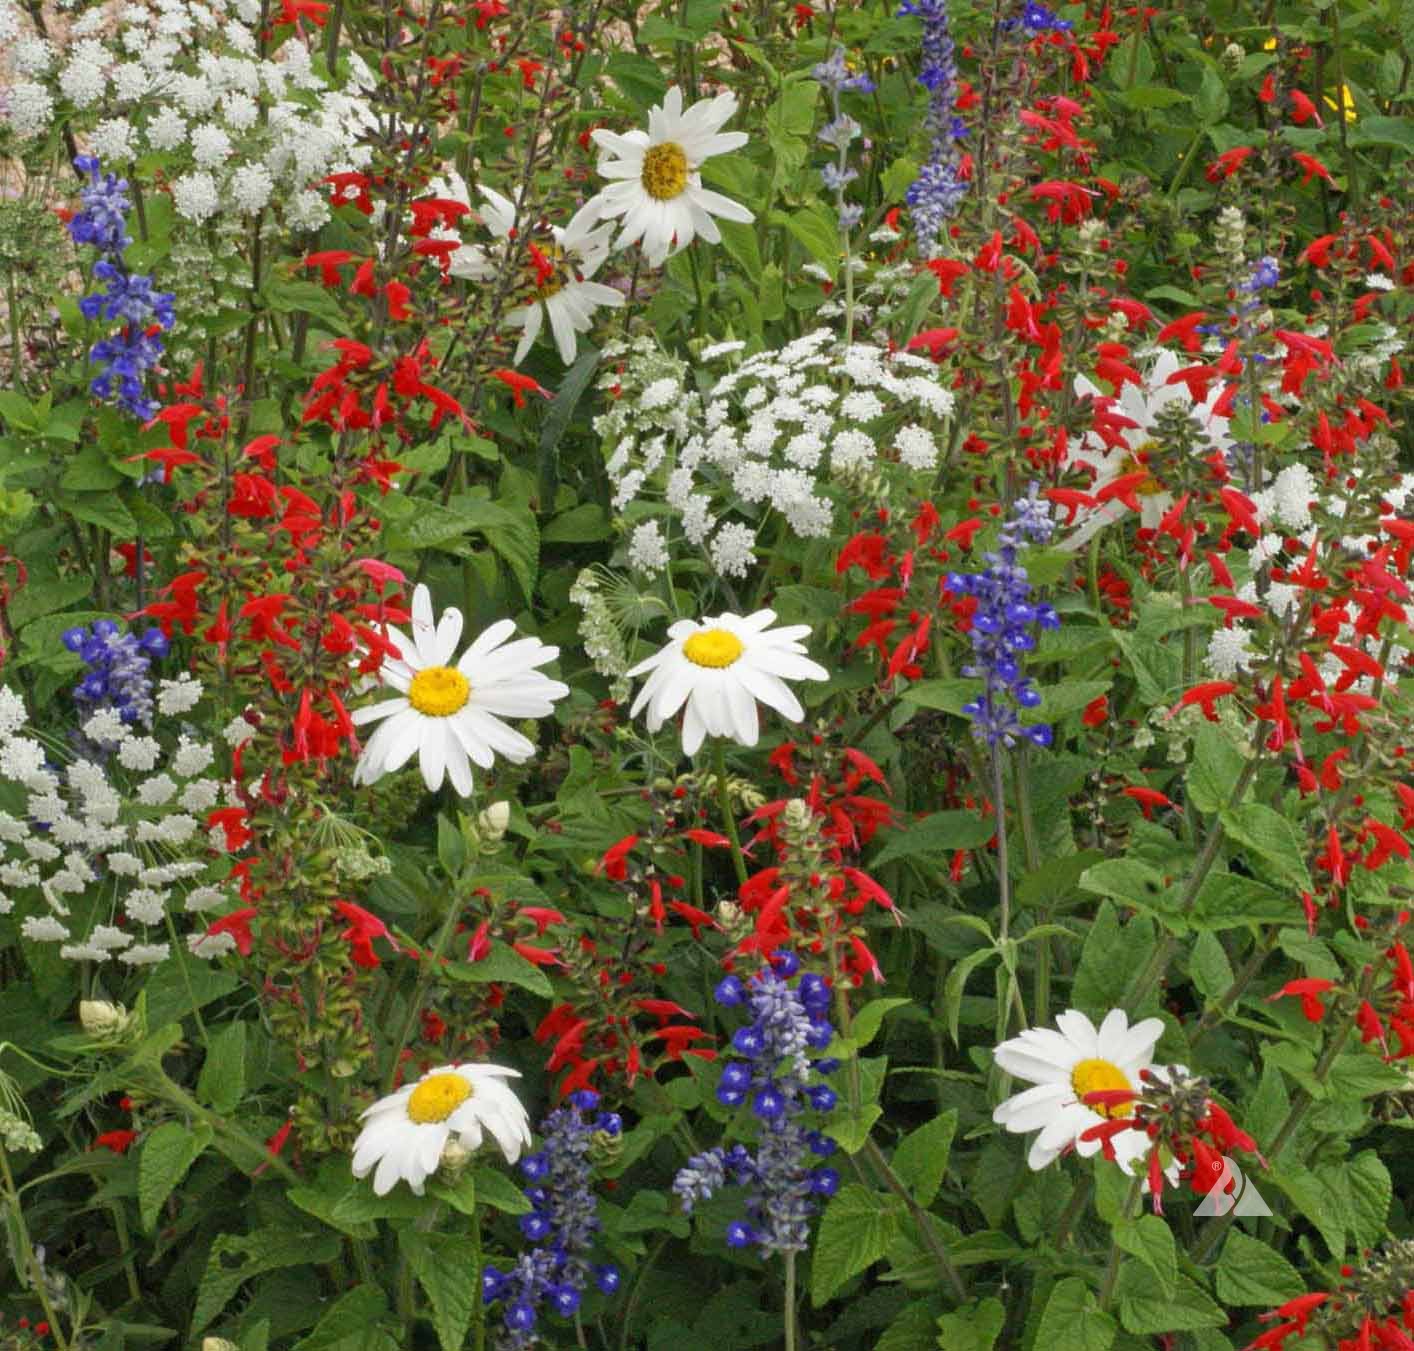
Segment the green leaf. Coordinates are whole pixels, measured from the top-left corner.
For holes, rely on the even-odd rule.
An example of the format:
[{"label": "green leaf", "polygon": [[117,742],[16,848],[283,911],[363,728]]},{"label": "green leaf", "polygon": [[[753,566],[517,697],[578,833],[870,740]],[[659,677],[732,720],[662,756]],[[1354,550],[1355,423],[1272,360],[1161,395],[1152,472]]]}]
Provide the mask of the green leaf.
[{"label": "green leaf", "polygon": [[848,1040],[856,1049],[868,1046],[880,1030],[884,1017],[892,1010],[913,1002],[905,997],[874,999],[863,1006],[853,1017]]},{"label": "green leaf", "polygon": [[837,1108],[823,1128],[826,1135],[835,1141],[846,1154],[853,1155],[863,1147],[873,1128],[883,1114],[883,1109],[876,1103],[865,1103],[856,1109],[843,1106]]},{"label": "green leaf", "polygon": [[1229,1234],[1216,1267],[1215,1294],[1224,1304],[1270,1309],[1305,1292],[1305,1281],[1273,1245],[1248,1236],[1235,1227]]},{"label": "green leaf", "polygon": [[1223,725],[1203,722],[1195,736],[1193,758],[1185,778],[1186,797],[1189,804],[1201,812],[1211,814],[1227,806],[1235,783],[1240,775],[1246,759]]},{"label": "green leaf", "polygon": [[1165,1221],[1154,1214],[1145,1214],[1136,1219],[1122,1221],[1113,1226],[1112,1237],[1120,1250],[1129,1254],[1144,1264],[1166,1294],[1172,1294],[1177,1276],[1177,1263],[1175,1245],[1172,1233]]},{"label": "green leaf", "polygon": [[1167,890],[1163,875],[1150,865],[1136,858],[1113,858],[1092,866],[1080,877],[1080,887],[1084,890],[1111,898],[1123,906],[1146,911],[1165,910],[1164,900]]},{"label": "green leaf", "polygon": [[720,219],[718,226],[725,251],[740,267],[754,286],[759,286],[762,278],[762,263],[755,226],[747,223]]},{"label": "green leaf", "polygon": [[1189,972],[1195,986],[1205,998],[1213,1001],[1230,989],[1234,978],[1234,973],[1224,947],[1213,933],[1205,931],[1198,934],[1189,961]]},{"label": "green leaf", "polygon": [[1305,861],[1305,841],[1303,835],[1287,817],[1262,803],[1247,803],[1221,813],[1221,820],[1230,838],[1260,856],[1276,876],[1299,890],[1312,890],[1312,883]]},{"label": "green leaf", "polygon": [[1299,902],[1290,892],[1278,890],[1253,878],[1229,873],[1212,873],[1204,881],[1188,918],[1194,928],[1214,931],[1287,921],[1299,910]]},{"label": "green leaf", "polygon": [[395,1351],[397,1344],[388,1331],[377,1324],[387,1311],[386,1299],[379,1286],[370,1284],[357,1286],[339,1299],[322,1315],[312,1331],[293,1346],[295,1351]]},{"label": "green leaf", "polygon": [[4,419],[8,430],[16,430],[32,432],[40,430],[41,424],[32,405],[22,394],[13,390],[0,390],[0,418]]},{"label": "green leaf", "polygon": [[1112,99],[1135,111],[1145,111],[1165,108],[1189,102],[1189,97],[1180,90],[1165,86],[1150,86],[1146,85],[1107,94],[1107,98]]},{"label": "green leaf", "polygon": [[982,689],[982,683],[978,680],[956,678],[921,681],[909,687],[899,695],[903,701],[920,707],[952,713],[961,716],[963,707],[978,696]]},{"label": "green leaf", "polygon": [[932,854],[949,854],[956,850],[978,848],[992,838],[996,831],[995,822],[985,820],[975,811],[955,810],[935,813],[911,824],[905,829],[893,833],[890,841],[872,861],[876,867],[897,859]]},{"label": "green leaf", "polygon": [[908,1188],[917,1203],[926,1208],[934,1201],[945,1174],[958,1121],[957,1109],[949,1109],[907,1135],[896,1147],[892,1160],[893,1170]]},{"label": "green leaf", "polygon": [[154,1231],[161,1207],[186,1174],[195,1160],[211,1142],[212,1130],[203,1124],[191,1130],[178,1122],[165,1122],[154,1129],[144,1139],[139,1160],[138,1195],[141,1224],[146,1233]]},{"label": "green leaf", "polygon": [[476,1275],[479,1252],[475,1240],[451,1234],[423,1234],[414,1230],[402,1230],[399,1234],[400,1246],[432,1307],[432,1321],[443,1351],[460,1351],[482,1292]]},{"label": "green leaf", "polygon": [[812,1303],[818,1308],[828,1302],[849,1279],[863,1271],[884,1256],[898,1231],[899,1215],[894,1199],[857,1184],[848,1184],[829,1201],[820,1223],[812,1259]]},{"label": "green leaf", "polygon": [[610,533],[610,523],[602,508],[595,503],[583,503],[555,517],[541,533],[542,542],[576,544],[597,542],[608,538]]},{"label": "green leaf", "polygon": [[788,213],[777,210],[770,212],[770,223],[781,225],[806,248],[814,260],[824,268],[833,282],[837,274],[840,257],[840,239],[837,223],[832,213],[820,206],[800,208]]},{"label": "green leaf", "polygon": [[432,1195],[459,1213],[470,1217],[476,1214],[478,1198],[474,1173],[465,1170],[453,1180],[445,1176],[440,1171],[428,1181],[427,1186]]},{"label": "green leaf", "polygon": [[992,1351],[1005,1324],[1006,1315],[1003,1305],[995,1298],[987,1297],[942,1316],[937,1320],[938,1335],[936,1344],[940,1351]]},{"label": "green leaf", "polygon": [[574,414],[597,369],[600,353],[592,345],[584,344],[580,349],[573,364],[564,376],[552,400],[541,429],[538,450],[539,472],[539,488],[543,507],[553,503],[558,476],[558,447],[570,425]]},{"label": "green leaf", "polygon": [[198,1079],[197,1094],[218,1113],[229,1114],[238,1106],[245,1092],[246,1048],[246,1023],[232,1021],[214,1032]]},{"label": "green leaf", "polygon": [[1390,1172],[1375,1150],[1365,1150],[1347,1165],[1344,1172],[1350,1195],[1353,1240],[1361,1247],[1373,1247],[1385,1237],[1393,1191]]},{"label": "green leaf", "polygon": [[222,1234],[215,1239],[210,1249],[191,1315],[191,1334],[200,1333],[218,1316],[245,1282],[266,1272],[283,1268],[324,1264],[334,1261],[340,1253],[342,1240],[337,1234],[271,1226],[244,1235]]},{"label": "green leaf", "polygon": [[443,969],[450,978],[472,984],[505,983],[516,985],[544,998],[553,998],[553,987],[543,971],[507,945],[496,942],[484,958],[476,962],[451,962]]},{"label": "green leaf", "polygon": [[1100,907],[1085,941],[1071,997],[1075,1007],[1105,1008],[1120,1005],[1130,982],[1152,955],[1155,941],[1152,920],[1137,915],[1124,924],[1113,901],[1106,900]]},{"label": "green leaf", "polygon": [[977,950],[960,959],[949,972],[944,987],[944,1012],[950,1035],[955,1044],[959,1044],[958,1026],[962,996],[968,976],[982,963],[998,955],[995,949],[990,947]]},{"label": "green leaf", "polygon": [[1080,1277],[1067,1277],[1053,1286],[1040,1321],[1034,1344],[1046,1351],[1108,1351],[1117,1336],[1118,1328],[1110,1314],[1099,1309],[1094,1296]]},{"label": "green leaf", "polygon": [[1220,122],[1228,110],[1230,101],[1226,87],[1216,68],[1205,64],[1199,89],[1193,100],[1194,111],[1204,126],[1211,126]]},{"label": "green leaf", "polygon": [[475,1173],[476,1196],[478,1203],[511,1215],[528,1214],[532,1209],[531,1204],[519,1187],[502,1173],[490,1167],[479,1167]]},{"label": "green leaf", "polygon": [[1228,1326],[1228,1316],[1194,1280],[1180,1273],[1173,1291],[1167,1291],[1148,1268],[1137,1263],[1121,1264],[1118,1288],[1121,1323],[1127,1331],[1137,1334],[1157,1334]]},{"label": "green leaf", "polygon": [[1349,144],[1354,147],[1377,146],[1390,146],[1414,152],[1414,126],[1407,117],[1370,116],[1360,118],[1357,122],[1350,124],[1348,131]]},{"label": "green leaf", "polygon": [[442,869],[450,878],[456,878],[462,871],[466,864],[467,850],[466,842],[459,827],[443,814],[437,816],[437,859]]}]

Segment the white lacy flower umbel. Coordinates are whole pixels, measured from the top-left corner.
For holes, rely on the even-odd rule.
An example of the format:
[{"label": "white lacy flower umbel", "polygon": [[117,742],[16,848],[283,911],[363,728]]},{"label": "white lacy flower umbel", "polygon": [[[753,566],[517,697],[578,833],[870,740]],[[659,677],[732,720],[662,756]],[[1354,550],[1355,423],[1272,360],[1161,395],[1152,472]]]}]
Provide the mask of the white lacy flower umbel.
[{"label": "white lacy flower umbel", "polygon": [[465,1150],[479,1149],[487,1132],[493,1137],[509,1163],[514,1163],[532,1140],[525,1108],[503,1080],[520,1077],[518,1071],[496,1065],[465,1063],[435,1069],[369,1107],[360,1117],[365,1123],[355,1143],[352,1164],[353,1176],[362,1179],[376,1167],[372,1189],[379,1197],[386,1194],[402,1179],[420,1196],[427,1178],[436,1170],[453,1135]]},{"label": "white lacy flower umbel", "polygon": [[[1057,1030],[1030,1028],[995,1048],[994,1061],[1009,1074],[1036,1085],[1009,1098],[993,1111],[993,1120],[1011,1133],[1039,1132],[1031,1145],[1027,1162],[1034,1171],[1046,1167],[1073,1145],[1080,1156],[1089,1157],[1103,1149],[1101,1140],[1081,1140],[1082,1133],[1105,1120],[1132,1115],[1132,1105],[1086,1105],[1082,1096],[1104,1090],[1140,1090],[1140,1071],[1150,1068],[1152,1053],[1164,1026],[1160,1018],[1147,1018],[1131,1027],[1123,1009],[1109,1011],[1098,1030],[1085,1014],[1071,1009],[1056,1017]],[[1149,1138],[1143,1131],[1122,1131],[1111,1139],[1117,1159],[1127,1174],[1149,1152]]]},{"label": "white lacy flower umbel", "polygon": [[[563,227],[551,227],[552,244],[543,248],[532,239],[525,251],[531,301],[506,313],[506,325],[524,330],[513,359],[518,365],[530,351],[547,317],[560,356],[565,365],[573,364],[577,349],[577,335],[590,331],[595,308],[624,306],[624,294],[592,279],[609,254],[613,222],[599,223],[594,203],[588,203]],[[479,190],[485,200],[479,211],[485,225],[502,241],[508,240],[518,228],[515,204],[484,184]],[[497,274],[500,264],[494,254],[505,247],[504,242],[493,252],[474,245],[457,250],[450,267],[451,274],[478,281],[491,281]]]},{"label": "white lacy flower umbel", "polygon": [[648,131],[636,130],[621,134],[602,129],[593,131],[594,142],[607,153],[597,168],[602,177],[616,180],[589,203],[600,219],[624,218],[617,248],[640,240],[649,262],[656,267],[699,235],[710,243],[721,242],[714,216],[745,224],[755,219],[752,212],[733,200],[702,186],[699,171],[705,159],[740,148],[749,139],[745,133],[719,130],[737,109],[736,96],[729,92],[696,103],[684,113],[681,88],[669,88],[662,105],[650,110]]},{"label": "white lacy flower umbel", "polygon": [[810,633],[809,625],[796,625],[770,631],[776,613],[764,610],[745,617],[725,613],[702,621],[680,620],[669,628],[669,644],[627,673],[630,677],[652,672],[632,705],[631,717],[647,707],[649,731],[656,731],[686,703],[682,732],[683,751],[693,756],[707,735],[729,738],[744,746],[756,745],[759,734],[757,699],[793,722],[805,716],[803,708],[785,680],[828,680],[827,670],[807,657],[801,639]]},{"label": "white lacy flower umbel", "polygon": [[[1148,372],[1142,388],[1126,382],[1116,400],[1116,411],[1138,425],[1123,430],[1124,445],[1110,449],[1092,432],[1068,447],[1063,469],[1084,468],[1094,471],[1094,478],[1086,490],[1092,496],[1113,481],[1145,468],[1147,456],[1155,444],[1155,426],[1161,409],[1176,403],[1186,408],[1215,448],[1225,454],[1232,449],[1228,418],[1215,414],[1213,408],[1222,392],[1221,382],[1215,385],[1204,403],[1195,404],[1186,383],[1167,383],[1183,364],[1175,353],[1163,349]],[[1128,508],[1119,499],[1111,499],[1094,508],[1081,509],[1075,526],[1057,546],[1064,549],[1076,549],[1087,543],[1101,529],[1127,515]],[[1151,475],[1135,492],[1140,502],[1140,527],[1154,529],[1174,503],[1174,495]],[[1103,391],[1084,375],[1074,378],[1074,392],[1081,397],[1104,398]]]},{"label": "white lacy flower umbel", "polygon": [[489,770],[496,754],[517,764],[528,760],[534,753],[534,744],[500,719],[540,718],[553,712],[553,702],[569,693],[568,686],[535,670],[558,657],[559,650],[530,637],[507,643],[515,631],[514,621],[500,620],[482,633],[453,666],[452,661],[464,625],[460,611],[449,607],[435,623],[428,588],[419,584],[413,596],[411,639],[392,627],[388,636],[402,658],[385,660],[378,675],[399,694],[353,712],[355,724],[384,720],[370,739],[356,767],[355,782],[369,783],[402,767],[416,753],[427,789],[437,791],[446,775],[462,797],[472,793],[471,763]]}]

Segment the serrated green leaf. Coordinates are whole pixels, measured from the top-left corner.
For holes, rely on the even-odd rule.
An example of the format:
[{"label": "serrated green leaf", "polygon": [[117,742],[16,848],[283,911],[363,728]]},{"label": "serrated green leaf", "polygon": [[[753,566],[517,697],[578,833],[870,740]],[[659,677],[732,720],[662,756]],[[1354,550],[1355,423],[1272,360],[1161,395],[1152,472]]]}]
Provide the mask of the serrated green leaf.
[{"label": "serrated green leaf", "polygon": [[1215,1294],[1224,1304],[1269,1309],[1305,1292],[1305,1281],[1273,1245],[1253,1238],[1234,1227],[1228,1235],[1216,1267]]},{"label": "serrated green leaf", "polygon": [[493,944],[485,957],[475,962],[451,962],[443,970],[452,979],[472,984],[507,983],[518,986],[547,999],[553,997],[553,988],[544,972],[507,945],[498,942]]},{"label": "serrated green leaf", "polygon": [[848,1184],[829,1201],[819,1225],[812,1260],[812,1303],[818,1308],[828,1302],[847,1281],[883,1257],[898,1230],[899,1217],[895,1199],[856,1184]]},{"label": "serrated green leaf", "polygon": [[1258,855],[1276,876],[1301,891],[1312,890],[1311,878],[1305,862],[1305,839],[1290,820],[1270,807],[1260,803],[1246,803],[1230,810],[1221,811],[1220,819],[1229,838]]},{"label": "serrated green leaf", "polygon": [[220,1234],[212,1244],[191,1315],[192,1334],[200,1333],[218,1316],[245,1282],[266,1272],[282,1268],[329,1263],[338,1256],[343,1241],[337,1234],[270,1226],[245,1235]]},{"label": "serrated green leaf", "polygon": [[1373,1247],[1386,1236],[1393,1193],[1392,1179],[1388,1168],[1374,1150],[1365,1150],[1351,1160],[1343,1171],[1349,1190],[1353,1240],[1360,1247]]},{"label": "serrated green leaf", "polygon": [[904,1137],[895,1150],[891,1165],[920,1206],[929,1207],[935,1199],[945,1174],[958,1121],[957,1109],[949,1109]]},{"label": "serrated green leaf", "polygon": [[139,1210],[142,1227],[148,1234],[154,1230],[161,1207],[184,1177],[194,1161],[211,1142],[212,1134],[210,1127],[200,1125],[191,1129],[177,1122],[169,1121],[158,1126],[144,1137],[139,1158],[138,1189]]},{"label": "serrated green leaf", "polygon": [[522,1190],[501,1172],[489,1167],[480,1167],[475,1172],[476,1195],[478,1204],[490,1207],[511,1215],[530,1213],[532,1207]]},{"label": "serrated green leaf", "polygon": [[293,1346],[293,1351],[395,1351],[397,1344],[388,1331],[378,1325],[387,1310],[386,1298],[377,1285],[360,1285],[342,1296],[322,1315],[312,1331]]},{"label": "serrated green leaf", "polygon": [[1231,988],[1234,976],[1233,970],[1222,944],[1213,933],[1205,931],[1198,934],[1189,961],[1189,973],[1197,989],[1207,1000],[1215,1000]]},{"label": "serrated green leaf", "polygon": [[198,1080],[198,1095],[219,1114],[229,1114],[238,1106],[245,1092],[246,1076],[246,1023],[232,1022],[221,1027],[211,1035],[210,1043]]},{"label": "serrated green leaf", "polygon": [[992,1351],[1006,1321],[1005,1308],[998,1299],[988,1297],[970,1303],[964,1307],[943,1315],[937,1321],[937,1336],[936,1345],[939,1351]]},{"label": "serrated green leaf", "polygon": [[1114,1225],[1111,1232],[1115,1243],[1121,1251],[1129,1254],[1143,1263],[1166,1294],[1172,1293],[1177,1276],[1177,1260],[1173,1235],[1166,1222],[1154,1214],[1145,1214],[1135,1219],[1125,1219]]},{"label": "serrated green leaf", "polygon": [[1166,1290],[1149,1268],[1137,1262],[1121,1265],[1118,1286],[1120,1320],[1126,1330],[1139,1335],[1178,1332],[1210,1327],[1217,1328],[1228,1326],[1228,1316],[1195,1281],[1185,1275],[1179,1274],[1172,1290]]},{"label": "serrated green leaf", "polygon": [[481,1296],[480,1280],[475,1277],[479,1253],[474,1239],[451,1234],[424,1234],[412,1229],[399,1232],[399,1243],[419,1283],[427,1295],[432,1309],[432,1321],[443,1351],[460,1351]]},{"label": "serrated green leaf", "polygon": [[953,810],[935,813],[910,824],[907,829],[893,832],[888,843],[872,861],[876,867],[897,859],[932,854],[949,854],[956,850],[978,848],[992,838],[996,830],[995,821],[985,821],[976,811]]},{"label": "serrated green leaf", "polygon": [[1200,812],[1212,814],[1227,806],[1235,783],[1241,774],[1245,758],[1232,738],[1222,725],[1203,722],[1195,735],[1193,755],[1185,777],[1186,801]]},{"label": "serrated green leaf", "polygon": [[1068,1277],[1056,1283],[1051,1291],[1037,1330],[1035,1344],[1047,1351],[1109,1351],[1118,1333],[1118,1328],[1112,1315],[1099,1309],[1094,1297],[1084,1281],[1078,1277]]}]

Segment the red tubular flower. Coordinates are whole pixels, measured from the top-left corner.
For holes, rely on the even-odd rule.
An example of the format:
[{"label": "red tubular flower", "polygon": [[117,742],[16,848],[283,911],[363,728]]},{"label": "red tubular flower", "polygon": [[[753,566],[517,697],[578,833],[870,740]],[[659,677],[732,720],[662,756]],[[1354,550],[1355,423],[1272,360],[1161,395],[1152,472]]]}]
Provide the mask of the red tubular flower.
[{"label": "red tubular flower", "polygon": [[124,1154],[136,1139],[138,1135],[138,1131],[118,1129],[102,1133],[96,1137],[89,1147],[90,1149],[105,1148],[116,1154]]},{"label": "red tubular flower", "polygon": [[493,376],[507,386],[513,394],[515,406],[520,409],[526,406],[525,394],[530,393],[537,393],[548,399],[551,393],[531,377],[510,369],[500,369],[492,372]]},{"label": "red tubular flower", "polygon": [[253,937],[250,926],[251,922],[259,912],[253,907],[246,907],[230,913],[218,919],[208,926],[205,937],[228,933],[235,941],[238,953],[242,956],[249,956],[253,946]]},{"label": "red tubular flower", "polygon": [[609,848],[602,857],[600,867],[606,877],[614,881],[625,881],[627,874],[627,856],[640,840],[636,834],[625,837]]},{"label": "red tubular flower", "polygon": [[377,968],[381,964],[371,944],[375,938],[386,938],[396,951],[400,950],[382,920],[354,903],[340,900],[334,903],[334,907],[349,923],[349,927],[343,931],[343,937],[349,942],[353,961],[365,969]]},{"label": "red tubular flower", "polygon": [[1211,681],[1198,684],[1184,693],[1166,716],[1173,717],[1180,709],[1197,705],[1201,707],[1206,719],[1212,723],[1218,720],[1214,705],[1217,699],[1235,692],[1237,687],[1232,681]]},{"label": "red tubular flower", "polygon": [[1174,807],[1173,802],[1160,791],[1140,786],[1125,786],[1123,793],[1138,803],[1146,820],[1152,820],[1153,810],[1157,807]]},{"label": "red tubular flower", "polygon": [[1268,997],[1270,1002],[1283,997],[1292,996],[1300,998],[1304,1015],[1308,1021],[1315,1023],[1322,1021],[1328,1009],[1321,1001],[1319,996],[1334,988],[1336,982],[1323,978],[1300,978],[1286,983],[1279,991]]}]

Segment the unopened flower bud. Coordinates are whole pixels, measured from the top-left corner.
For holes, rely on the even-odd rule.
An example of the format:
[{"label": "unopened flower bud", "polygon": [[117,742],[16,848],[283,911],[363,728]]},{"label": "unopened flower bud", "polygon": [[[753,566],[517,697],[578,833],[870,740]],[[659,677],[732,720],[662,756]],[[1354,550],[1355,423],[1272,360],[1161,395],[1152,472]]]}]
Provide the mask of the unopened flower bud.
[{"label": "unopened flower bud", "polygon": [[123,1004],[100,1000],[80,1000],[79,1017],[83,1029],[91,1035],[99,1037],[111,1037],[119,1034],[128,1026],[129,1016]]},{"label": "unopened flower bud", "polygon": [[488,843],[498,842],[505,834],[510,820],[510,805],[508,801],[503,800],[491,804],[480,813],[477,819],[477,827],[482,839]]},{"label": "unopened flower bud", "polygon": [[453,1135],[445,1143],[441,1155],[440,1168],[452,1177],[457,1177],[474,1155],[474,1151],[467,1148]]},{"label": "unopened flower bud", "polygon": [[237,1344],[227,1339],[213,1336],[208,1336],[203,1339],[201,1346],[201,1351],[241,1351]]}]

